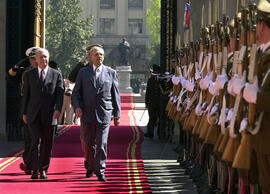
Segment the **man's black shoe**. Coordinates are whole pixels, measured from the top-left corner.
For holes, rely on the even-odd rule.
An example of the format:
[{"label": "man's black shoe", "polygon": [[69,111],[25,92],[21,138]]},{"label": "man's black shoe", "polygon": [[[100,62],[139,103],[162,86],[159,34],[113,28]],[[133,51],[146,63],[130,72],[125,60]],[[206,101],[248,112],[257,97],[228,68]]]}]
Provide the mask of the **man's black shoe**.
[{"label": "man's black shoe", "polygon": [[144,136],[152,139],[153,138],[153,134],[147,133],[145,133]]},{"label": "man's black shoe", "polygon": [[107,180],[105,176],[106,175],[99,175],[98,177],[98,181],[106,182]]},{"label": "man's black shoe", "polygon": [[46,174],[46,171],[44,170],[40,172],[40,179],[47,179],[48,178]]},{"label": "man's black shoe", "polygon": [[31,177],[31,179],[38,179],[38,172],[37,171],[33,171],[33,173]]},{"label": "man's black shoe", "polygon": [[91,170],[87,169],[86,173],[86,177],[89,178],[93,176],[94,172]]}]

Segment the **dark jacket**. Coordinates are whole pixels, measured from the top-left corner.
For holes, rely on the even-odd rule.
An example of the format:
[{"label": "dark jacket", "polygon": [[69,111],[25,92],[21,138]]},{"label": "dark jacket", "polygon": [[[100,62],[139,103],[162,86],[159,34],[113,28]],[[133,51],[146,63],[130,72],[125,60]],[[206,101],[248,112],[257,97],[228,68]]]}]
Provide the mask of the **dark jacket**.
[{"label": "dark jacket", "polygon": [[156,76],[150,75],[152,76],[148,79],[147,84],[145,98],[145,102],[147,107],[150,108],[154,108],[159,109],[160,99],[160,90],[158,82],[156,78]]},{"label": "dark jacket", "polygon": [[42,124],[46,124],[50,125],[52,122],[52,118],[54,110],[61,112],[63,102],[64,86],[62,76],[60,72],[52,68],[49,67],[46,77],[44,81],[44,85],[42,88],[42,83],[41,85],[38,72],[38,68],[35,68],[26,72],[24,76],[24,93],[22,106],[23,114],[27,115],[28,124],[34,121],[40,111]]}]

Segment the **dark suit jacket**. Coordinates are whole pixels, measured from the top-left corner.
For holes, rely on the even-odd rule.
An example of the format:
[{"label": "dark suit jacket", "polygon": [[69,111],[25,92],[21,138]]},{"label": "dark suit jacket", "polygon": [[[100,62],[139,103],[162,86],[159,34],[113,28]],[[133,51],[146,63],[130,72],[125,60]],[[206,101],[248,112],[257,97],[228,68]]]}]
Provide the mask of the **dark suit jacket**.
[{"label": "dark suit jacket", "polygon": [[52,118],[54,110],[58,110],[60,113],[62,108],[63,100],[64,88],[63,79],[61,73],[58,71],[49,67],[46,77],[44,81],[44,87],[42,88],[40,81],[38,71],[38,67],[26,72],[24,76],[24,91],[23,102],[22,106],[23,114],[26,114],[28,123],[32,123],[40,111],[42,124],[49,125],[52,123]]},{"label": "dark suit jacket", "polygon": [[104,124],[109,123],[110,124],[112,113],[114,117],[120,117],[121,110],[120,101],[120,96],[118,86],[118,82],[117,75],[116,71],[111,68],[104,65],[97,82],[95,76],[92,65],[90,65],[81,69],[78,74],[72,96],[72,101],[75,109],[77,108],[81,108],[83,113],[82,118],[82,122],[91,123],[97,121]]}]

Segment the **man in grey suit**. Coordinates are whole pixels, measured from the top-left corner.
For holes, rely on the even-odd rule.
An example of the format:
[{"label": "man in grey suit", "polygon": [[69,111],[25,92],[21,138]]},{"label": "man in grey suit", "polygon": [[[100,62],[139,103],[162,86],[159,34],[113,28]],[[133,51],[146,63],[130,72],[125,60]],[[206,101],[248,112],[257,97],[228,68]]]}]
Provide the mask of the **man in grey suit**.
[{"label": "man in grey suit", "polygon": [[96,47],[91,48],[89,55],[89,59],[94,64],[80,69],[76,81],[72,96],[72,100],[76,116],[81,118],[81,122],[80,135],[82,147],[87,166],[86,177],[91,177],[95,173],[99,181],[107,181],[104,172],[106,167],[105,163],[107,156],[107,144],[110,122],[113,118],[115,126],[119,125],[121,109],[120,104],[120,98],[117,75],[116,71],[109,67],[103,65],[104,56],[104,52],[103,48],[95,46]]},{"label": "man in grey suit", "polygon": [[48,169],[50,161],[54,132],[54,127],[52,124],[52,120],[59,117],[63,102],[64,86],[62,76],[60,72],[48,66],[49,57],[49,53],[46,49],[38,48],[36,52],[36,60],[39,67],[27,71],[24,76],[24,93],[22,107],[24,122],[28,124],[31,137],[31,146],[28,158],[28,168],[33,171],[31,178],[36,180],[38,177],[38,171],[39,169],[41,179],[47,179],[46,173]]}]

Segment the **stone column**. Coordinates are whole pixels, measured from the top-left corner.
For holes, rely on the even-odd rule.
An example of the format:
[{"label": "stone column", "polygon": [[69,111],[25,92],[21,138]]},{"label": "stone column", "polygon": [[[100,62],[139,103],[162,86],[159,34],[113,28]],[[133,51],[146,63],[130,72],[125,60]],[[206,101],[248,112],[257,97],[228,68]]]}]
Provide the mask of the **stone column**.
[{"label": "stone column", "polygon": [[118,75],[119,83],[119,87],[120,93],[132,93],[132,88],[130,86],[130,73],[132,72],[131,67],[132,66],[117,66],[116,69]]},{"label": "stone column", "polygon": [[0,0],[0,27],[1,25],[0,32],[0,86],[1,90],[0,95],[0,141],[3,140],[7,140],[6,123],[6,82],[5,78],[6,70],[6,32],[5,34],[6,28],[6,0]]}]

